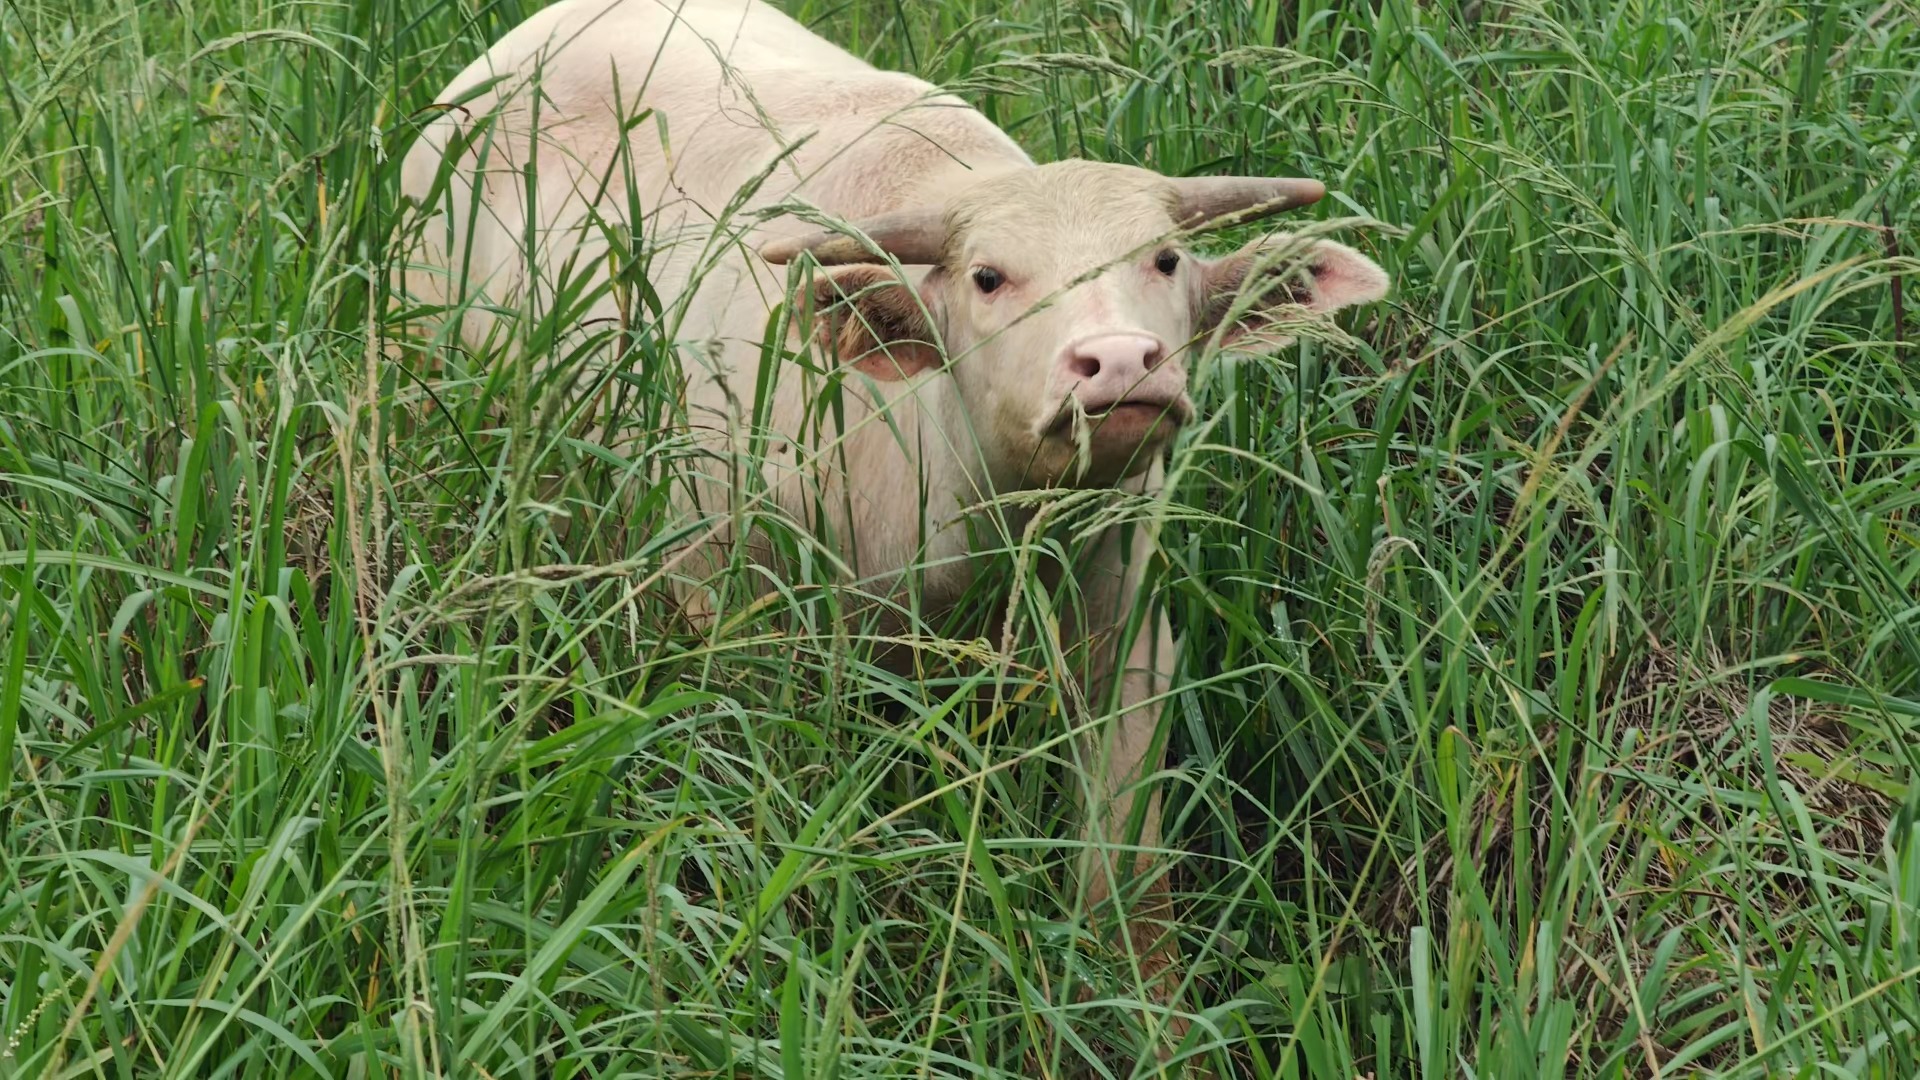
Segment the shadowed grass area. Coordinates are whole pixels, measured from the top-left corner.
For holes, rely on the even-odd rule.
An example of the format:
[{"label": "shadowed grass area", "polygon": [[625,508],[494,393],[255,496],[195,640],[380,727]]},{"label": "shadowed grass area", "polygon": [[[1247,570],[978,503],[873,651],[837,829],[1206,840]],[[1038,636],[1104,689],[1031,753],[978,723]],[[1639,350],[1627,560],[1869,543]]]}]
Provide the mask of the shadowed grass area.
[{"label": "shadowed grass area", "polygon": [[[519,328],[545,368],[431,348],[385,355],[398,162],[449,76],[538,4],[453,0],[0,2],[0,1076],[1124,1076],[1163,1020],[1129,956],[1101,942],[1078,913],[1080,766],[1053,655],[1030,633],[1004,655],[976,618],[1005,594],[914,627],[926,678],[904,682],[871,663],[874,598],[844,585],[824,549],[769,520],[793,578],[721,567],[715,626],[697,631],[672,605],[659,552],[677,394],[657,306],[631,277],[633,325],[574,335],[557,319]],[[1912,1077],[1920,1063],[1920,297],[1920,8],[1889,4],[1144,2],[860,3],[786,7],[861,54],[956,88],[1042,159],[1074,155],[1184,173],[1311,174],[1332,189],[1319,212],[1396,276],[1394,298],[1270,363],[1198,365],[1202,414],[1174,452],[1157,569],[1183,640],[1164,773],[1192,1030],[1182,1051],[1229,1077]],[[1124,504],[1067,500],[1051,543]],[[1029,582],[1032,553],[999,553],[998,582]],[[557,406],[578,386],[601,386],[593,419]]]}]

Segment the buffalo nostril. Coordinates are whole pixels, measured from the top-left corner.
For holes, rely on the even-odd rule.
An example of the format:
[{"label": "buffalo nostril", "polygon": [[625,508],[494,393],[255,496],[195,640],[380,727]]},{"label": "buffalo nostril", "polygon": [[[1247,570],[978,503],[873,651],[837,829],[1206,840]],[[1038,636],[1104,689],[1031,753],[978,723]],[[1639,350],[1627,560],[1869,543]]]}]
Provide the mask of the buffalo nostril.
[{"label": "buffalo nostril", "polygon": [[1101,369],[1101,363],[1098,357],[1087,353],[1077,353],[1069,359],[1067,367],[1071,374],[1081,379],[1090,380],[1096,377]]}]

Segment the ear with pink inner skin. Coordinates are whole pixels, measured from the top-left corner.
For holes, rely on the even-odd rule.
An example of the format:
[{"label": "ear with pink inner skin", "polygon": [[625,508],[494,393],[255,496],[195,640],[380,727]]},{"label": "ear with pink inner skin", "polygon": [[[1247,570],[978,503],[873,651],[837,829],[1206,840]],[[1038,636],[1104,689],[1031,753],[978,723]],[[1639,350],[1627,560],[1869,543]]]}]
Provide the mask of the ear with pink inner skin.
[{"label": "ear with pink inner skin", "polygon": [[[1390,278],[1376,263],[1351,247],[1329,240],[1315,240],[1303,246],[1291,237],[1281,235],[1247,246],[1238,252],[1204,264],[1197,330],[1209,336],[1236,307],[1243,307],[1221,336],[1223,345],[1234,345],[1260,334],[1276,311],[1293,305],[1325,313],[1380,300],[1389,290]],[[1291,337],[1276,337],[1266,343],[1276,350],[1291,342]],[[1275,253],[1290,250],[1296,254],[1274,260]],[[1257,296],[1249,305],[1243,305],[1243,293]]]},{"label": "ear with pink inner skin", "polygon": [[937,334],[929,322],[920,297],[888,267],[875,265],[848,265],[817,271],[810,296],[815,340],[821,352],[882,382],[904,379],[941,366],[941,354]]}]

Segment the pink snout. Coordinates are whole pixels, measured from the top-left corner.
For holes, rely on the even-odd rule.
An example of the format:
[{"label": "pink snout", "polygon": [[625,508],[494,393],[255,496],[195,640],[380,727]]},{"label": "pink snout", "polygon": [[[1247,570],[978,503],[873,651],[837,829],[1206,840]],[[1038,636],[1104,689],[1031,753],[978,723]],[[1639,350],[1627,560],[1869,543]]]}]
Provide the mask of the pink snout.
[{"label": "pink snout", "polygon": [[1061,379],[1088,415],[1104,414],[1120,406],[1146,406],[1158,411],[1172,411],[1175,421],[1185,421],[1185,374],[1178,364],[1166,363],[1167,350],[1158,337],[1140,333],[1105,333],[1077,339],[1065,348],[1060,357]]}]

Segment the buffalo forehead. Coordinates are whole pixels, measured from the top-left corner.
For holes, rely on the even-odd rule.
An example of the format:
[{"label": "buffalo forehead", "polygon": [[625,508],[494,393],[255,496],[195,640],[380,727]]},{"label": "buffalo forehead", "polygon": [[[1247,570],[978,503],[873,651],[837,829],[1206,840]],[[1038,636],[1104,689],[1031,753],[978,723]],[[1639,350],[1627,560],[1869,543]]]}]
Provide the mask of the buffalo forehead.
[{"label": "buffalo forehead", "polygon": [[1114,260],[1169,235],[1175,229],[1171,213],[1174,195],[1171,185],[1156,174],[1132,167],[1079,162],[1062,162],[987,181],[953,202],[948,218],[950,234],[957,242],[954,253],[961,259],[1007,260],[1033,272],[1045,267],[1083,270]]}]

